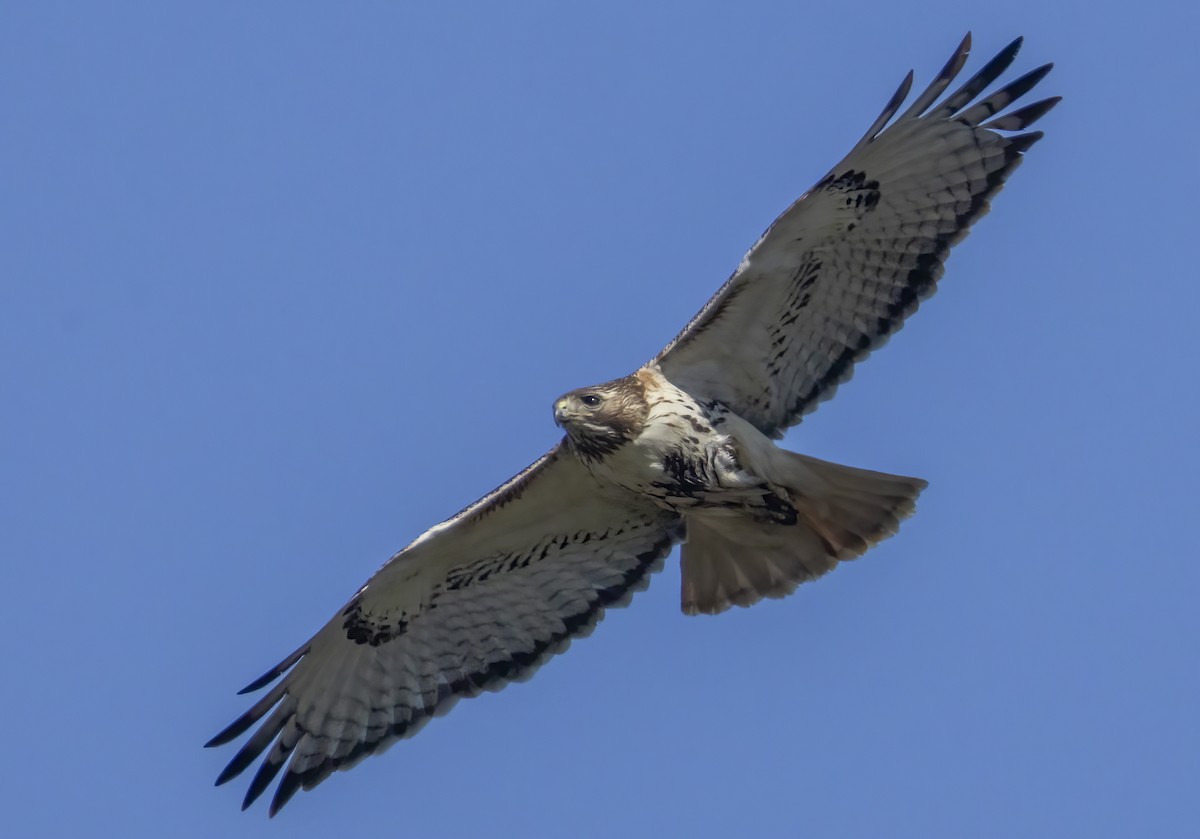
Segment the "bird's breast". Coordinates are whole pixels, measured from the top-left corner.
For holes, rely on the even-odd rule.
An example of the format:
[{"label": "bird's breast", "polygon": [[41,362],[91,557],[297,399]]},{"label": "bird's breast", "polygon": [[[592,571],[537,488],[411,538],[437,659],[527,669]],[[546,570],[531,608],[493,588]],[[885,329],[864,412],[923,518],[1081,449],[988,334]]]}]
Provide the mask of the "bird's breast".
[{"label": "bird's breast", "polygon": [[734,498],[742,489],[759,486],[761,482],[742,468],[735,443],[731,438],[714,427],[713,418],[703,405],[682,395],[669,400],[662,400],[651,408],[641,433],[620,448],[589,466],[597,476],[640,495],[653,499],[659,505],[675,511],[681,511],[701,506],[722,506],[728,503],[742,503]]}]

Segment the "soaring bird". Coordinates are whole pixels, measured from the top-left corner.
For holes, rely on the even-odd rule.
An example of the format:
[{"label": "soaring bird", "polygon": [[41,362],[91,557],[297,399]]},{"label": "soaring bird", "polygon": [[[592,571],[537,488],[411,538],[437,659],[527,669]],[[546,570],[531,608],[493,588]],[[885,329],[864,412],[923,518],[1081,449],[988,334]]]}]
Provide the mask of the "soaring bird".
[{"label": "soaring bird", "polygon": [[683,612],[709,614],[785,595],[895,533],[926,483],[919,479],[852,468],[781,449],[773,442],[819,404],[934,291],[950,249],[982,215],[1041,132],[1022,133],[1060,100],[1056,96],[1003,112],[1040,82],[1052,65],[1037,68],[986,96],[983,92],[1009,67],[1022,42],[1016,39],[953,93],[939,100],[968,60],[969,34],[931,84],[901,113],[912,82],[912,72],[850,153],[775,220],[712,299],[662,352],[631,375],[568,393],[554,402],[554,419],[566,434],[554,448],[503,486],[423,534],[388,560],[318,632],[241,692],[271,689],[206,745],[226,744],[260,723],[216,780],[225,784],[263,756],[242,805],[253,803],[282,771],[270,808],[272,816],[297,792],[417,731],[460,699],[528,678],[543,662],[592,629],[608,607],[624,605],[680,542]]}]

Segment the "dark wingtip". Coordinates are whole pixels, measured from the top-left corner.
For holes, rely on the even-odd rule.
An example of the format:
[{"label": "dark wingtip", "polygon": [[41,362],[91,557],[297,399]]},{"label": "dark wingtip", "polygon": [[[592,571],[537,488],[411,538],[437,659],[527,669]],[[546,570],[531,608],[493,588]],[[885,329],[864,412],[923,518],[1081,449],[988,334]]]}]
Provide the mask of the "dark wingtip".
[{"label": "dark wingtip", "polygon": [[1019,36],[1003,48],[983,67],[976,77],[986,77],[988,82],[984,85],[989,84],[997,78],[1012,64],[1023,45],[1024,37]]},{"label": "dark wingtip", "polygon": [[885,127],[895,114],[910,92],[914,78],[914,72],[910,69],[902,82],[874,122],[854,147],[851,154],[873,140]]},{"label": "dark wingtip", "polygon": [[237,695],[242,695],[262,689],[281,676],[311,650],[311,642],[296,650],[261,676],[239,691]]},{"label": "dark wingtip", "polygon": [[243,695],[257,691],[268,685],[279,676],[278,668],[274,668],[261,676],[237,692],[237,695]]},{"label": "dark wingtip", "polygon": [[[1024,74],[993,93],[984,100],[964,111],[958,117],[959,121],[971,127],[978,127],[982,121],[1002,111],[1014,102],[1018,101],[1043,80],[1052,68],[1053,64],[1045,64]],[[989,127],[997,127],[1003,130],[1013,130],[1023,127],[1022,115],[1026,113],[1034,113],[1036,109],[1028,106],[1024,108],[993,120]],[[1030,120],[1038,118],[1034,116]]]},{"label": "dark wingtip", "polygon": [[999,52],[957,90],[943,101],[935,113],[941,118],[949,118],[970,103],[975,97],[979,95],[1010,66],[1022,45],[1024,38],[1018,37]]},{"label": "dark wingtip", "polygon": [[1036,116],[1027,116],[1027,124],[1039,118],[1057,106],[1064,98],[1057,95],[1032,104],[1025,109],[1028,112],[1036,112]]},{"label": "dark wingtip", "polygon": [[1046,76],[1053,69],[1054,64],[1051,62],[1042,65],[1030,71],[1014,82],[1009,86],[1014,92],[1014,99],[1019,97],[1032,88]]},{"label": "dark wingtip", "polygon": [[1035,131],[1013,137],[1009,139],[1010,148],[1019,153],[1023,153],[1044,137],[1043,131]]},{"label": "dark wingtip", "polygon": [[254,720],[246,720],[244,714],[214,736],[204,744],[204,748],[211,748],[224,745],[232,741],[249,728]]},{"label": "dark wingtip", "polygon": [[302,775],[298,773],[288,772],[280,781],[271,800],[267,815],[272,818],[286,805],[300,788],[302,784]]},{"label": "dark wingtip", "polygon": [[214,784],[217,787],[221,786],[233,779],[244,770],[244,766],[238,766],[232,761],[220,772]]},{"label": "dark wingtip", "polygon": [[284,767],[286,760],[286,752],[276,760],[272,760],[275,755],[271,755],[260,765],[247,790],[243,800],[242,809],[244,810],[256,801],[267,789]]},{"label": "dark wingtip", "polygon": [[232,741],[249,729],[279,697],[275,697],[274,701],[270,702],[262,700],[223,729],[213,737],[205,744],[205,748],[220,746]]},{"label": "dark wingtip", "polygon": [[1022,130],[1030,126],[1040,119],[1062,101],[1062,96],[1054,96],[1033,103],[986,123],[981,128],[1008,131]]},{"label": "dark wingtip", "polygon": [[[263,751],[263,746],[257,743],[258,735],[245,744],[223,769],[217,778],[216,785],[219,786],[238,776],[248,768]],[[260,768],[251,784],[251,791],[258,784],[265,768],[271,764],[268,759]]]}]

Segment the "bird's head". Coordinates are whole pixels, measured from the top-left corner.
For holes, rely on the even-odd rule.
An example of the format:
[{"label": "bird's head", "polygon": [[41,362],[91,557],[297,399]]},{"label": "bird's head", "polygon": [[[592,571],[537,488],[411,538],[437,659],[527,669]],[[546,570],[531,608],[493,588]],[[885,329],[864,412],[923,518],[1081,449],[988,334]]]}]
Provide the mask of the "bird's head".
[{"label": "bird's head", "polygon": [[600,385],[574,390],[560,397],[554,404],[554,416],[556,424],[563,428],[576,451],[585,458],[594,459],[602,458],[641,433],[649,410],[643,384],[634,375]]}]

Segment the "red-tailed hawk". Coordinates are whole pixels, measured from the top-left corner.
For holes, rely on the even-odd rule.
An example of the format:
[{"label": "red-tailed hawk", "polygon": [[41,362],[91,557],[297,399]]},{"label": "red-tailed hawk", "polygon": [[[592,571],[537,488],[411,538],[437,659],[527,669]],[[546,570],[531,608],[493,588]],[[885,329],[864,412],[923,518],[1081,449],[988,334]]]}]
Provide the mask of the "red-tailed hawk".
[{"label": "red-tailed hawk", "polygon": [[593,628],[607,607],[624,605],[681,542],[682,606],[686,613],[713,613],[785,595],[894,533],[926,483],[922,480],[856,469],[785,451],[772,443],[823,400],[933,292],[951,246],[961,240],[1041,133],[1020,133],[1059,102],[1056,96],[998,115],[1037,84],[1051,68],[1047,64],[980,98],[1014,59],[1021,42],[1013,42],[956,91],[937,101],[966,63],[969,35],[930,86],[897,116],[912,83],[911,72],[863,138],[837,166],[782,214],[747,254],[731,278],[674,341],[653,360],[628,377],[571,392],[554,402],[554,418],[567,434],[557,446],[510,482],[425,533],[390,559],[319,632],[241,692],[271,689],[207,745],[226,744],[262,721],[216,780],[224,784],[265,754],[244,798],[247,807],[283,772],[270,806],[272,816],[296,793],[415,732],[458,699],[529,677],[544,661]]}]

